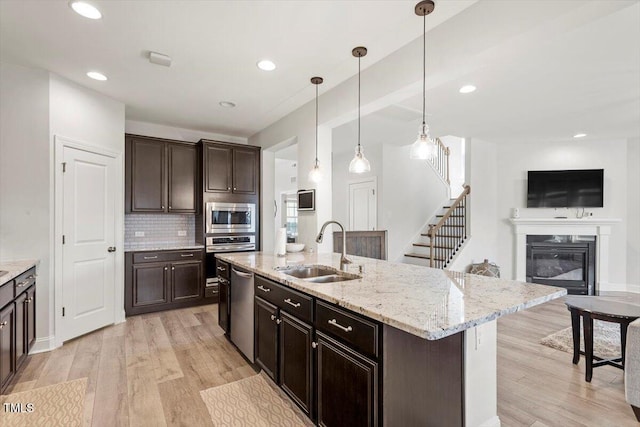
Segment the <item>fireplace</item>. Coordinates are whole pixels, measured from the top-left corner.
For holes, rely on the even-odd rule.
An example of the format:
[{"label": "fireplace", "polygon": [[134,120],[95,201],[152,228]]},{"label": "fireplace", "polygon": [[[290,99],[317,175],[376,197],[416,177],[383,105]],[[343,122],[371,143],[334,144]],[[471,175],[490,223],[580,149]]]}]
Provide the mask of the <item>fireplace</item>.
[{"label": "fireplace", "polygon": [[593,295],[595,289],[596,237],[591,235],[527,235],[526,242],[526,282],[558,286],[566,288],[569,294],[586,295]]}]

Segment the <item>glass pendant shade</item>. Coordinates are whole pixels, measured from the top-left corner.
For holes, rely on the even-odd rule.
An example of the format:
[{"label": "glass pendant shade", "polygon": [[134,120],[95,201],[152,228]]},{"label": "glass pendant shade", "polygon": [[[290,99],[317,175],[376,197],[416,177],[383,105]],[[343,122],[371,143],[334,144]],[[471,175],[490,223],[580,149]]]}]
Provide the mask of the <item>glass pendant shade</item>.
[{"label": "glass pendant shade", "polygon": [[323,177],[323,173],[321,168],[317,159],[316,160],[315,164],[312,169],[309,173],[308,178],[311,182],[317,183],[321,181]]},{"label": "glass pendant shade", "polygon": [[437,154],[437,147],[435,142],[429,135],[428,126],[425,124],[423,124],[419,133],[416,141],[411,145],[410,152],[410,159],[429,160],[434,158]]},{"label": "glass pendant shade", "polygon": [[349,173],[362,173],[369,172],[371,168],[369,162],[364,155],[362,147],[359,144],[355,149],[355,155],[349,165]]}]

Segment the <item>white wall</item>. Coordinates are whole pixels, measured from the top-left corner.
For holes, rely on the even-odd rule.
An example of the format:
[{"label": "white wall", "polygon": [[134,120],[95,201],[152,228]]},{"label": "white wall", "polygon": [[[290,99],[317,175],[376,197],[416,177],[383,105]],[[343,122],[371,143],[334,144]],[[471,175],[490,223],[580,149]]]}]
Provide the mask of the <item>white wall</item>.
[{"label": "white wall", "polygon": [[636,138],[627,140],[627,171],[628,175],[627,182],[627,244],[626,248],[627,252],[627,284],[630,290],[640,292],[640,191],[639,187],[640,181],[640,138]]},{"label": "white wall", "polygon": [[[455,271],[466,271],[468,264],[482,262],[485,258],[495,262],[498,256],[497,243],[497,228],[499,220],[497,208],[500,195],[498,191],[497,164],[496,144],[476,139],[466,139],[465,148],[466,180],[471,189],[467,204],[468,208],[468,223],[470,236],[463,249],[448,268]],[[503,274],[502,277],[510,277]]]},{"label": "white wall", "polygon": [[409,245],[417,239],[420,232],[424,232],[426,224],[448,199],[447,189],[431,166],[425,161],[413,160],[409,158],[410,146],[398,147],[384,144],[382,152],[384,179],[378,184],[383,196],[382,208],[378,215],[381,230],[388,230],[388,259],[392,261],[400,260],[403,256]]},{"label": "white wall", "polygon": [[0,63],[0,260],[7,261],[22,259],[39,259],[37,286],[38,299],[36,317],[36,335],[39,340],[52,334],[49,319],[49,291],[52,286],[52,264],[50,258],[50,215],[52,207],[50,203],[49,85],[49,73],[43,70],[24,67],[7,63]]},{"label": "white wall", "polygon": [[353,151],[334,153],[332,157],[332,169],[330,173],[332,174],[332,219],[342,223],[345,227],[349,228],[349,183],[353,181],[364,179],[372,177],[377,177],[378,186],[377,195],[377,220],[376,229],[380,229],[382,207],[383,195],[382,193],[383,171],[382,145],[376,144],[365,148],[364,155],[369,160],[371,167],[371,172],[360,174],[353,174],[348,171],[349,164],[355,155]]},{"label": "white wall", "polygon": [[243,144],[247,144],[247,138],[215,133],[201,131],[190,129],[173,127],[154,123],[130,120],[125,120],[125,132],[131,134],[178,140],[192,142],[197,142],[201,139],[208,139],[225,142],[230,142]]}]

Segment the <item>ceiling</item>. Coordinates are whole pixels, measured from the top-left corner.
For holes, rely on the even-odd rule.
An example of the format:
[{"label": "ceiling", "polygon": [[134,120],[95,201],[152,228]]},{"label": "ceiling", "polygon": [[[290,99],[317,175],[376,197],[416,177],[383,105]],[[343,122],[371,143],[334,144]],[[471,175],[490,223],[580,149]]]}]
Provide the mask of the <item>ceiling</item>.
[{"label": "ceiling", "polygon": [[[605,2],[589,2],[588,12],[576,2],[577,8],[555,16],[544,16],[532,25],[524,27],[509,38],[504,35],[504,27],[509,22],[518,22],[520,11],[508,10],[481,19],[482,33],[493,39],[485,48],[457,55],[450,46],[440,47],[449,53],[448,61],[455,64],[455,71],[428,64],[427,120],[433,136],[452,135],[509,142],[514,140],[545,141],[570,140],[576,133],[587,133],[586,139],[640,138],[640,2],[618,2],[618,9],[613,9]],[[415,140],[421,119],[422,93],[388,106],[362,118],[362,141],[365,146],[382,143],[400,145],[408,144]],[[334,128],[333,152],[352,151],[356,142],[357,128],[355,121]],[[486,3],[482,1],[447,22],[446,27],[453,34],[465,31],[471,40],[475,30],[463,15],[477,15],[481,6],[486,9]],[[458,91],[462,82],[470,82],[479,87],[475,93],[461,95]],[[524,9],[526,3],[522,2],[519,9]]]},{"label": "ceiling", "polygon": [[[90,0],[102,11],[103,19],[95,21],[74,14],[66,0],[1,0],[0,5],[0,59],[43,68],[125,103],[127,119],[247,137],[264,128],[312,99],[315,93],[309,79],[317,74],[326,78],[321,91],[330,89],[355,74],[358,65],[350,53],[353,46],[362,45],[369,47],[369,55],[361,61],[364,69],[422,35],[422,24],[413,11],[415,1],[378,1],[366,3],[359,1],[126,1]],[[436,9],[427,21],[428,28],[433,28],[472,5],[476,1],[440,0]],[[170,68],[150,64],[146,58],[150,50],[170,55],[174,62]],[[278,67],[274,72],[263,72],[256,67],[256,62],[264,58],[272,59]],[[107,82],[89,80],[84,73],[96,69],[109,77]],[[238,105],[229,110],[219,106],[219,101],[232,101]]]}]

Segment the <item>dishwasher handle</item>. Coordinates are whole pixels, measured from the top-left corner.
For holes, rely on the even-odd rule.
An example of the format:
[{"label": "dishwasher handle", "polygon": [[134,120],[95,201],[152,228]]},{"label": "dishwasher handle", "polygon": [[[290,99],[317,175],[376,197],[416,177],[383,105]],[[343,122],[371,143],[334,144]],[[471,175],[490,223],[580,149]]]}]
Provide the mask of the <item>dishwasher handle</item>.
[{"label": "dishwasher handle", "polygon": [[232,267],[232,271],[239,276],[245,278],[249,278],[247,279],[253,278],[253,273],[246,273],[239,271]]}]

